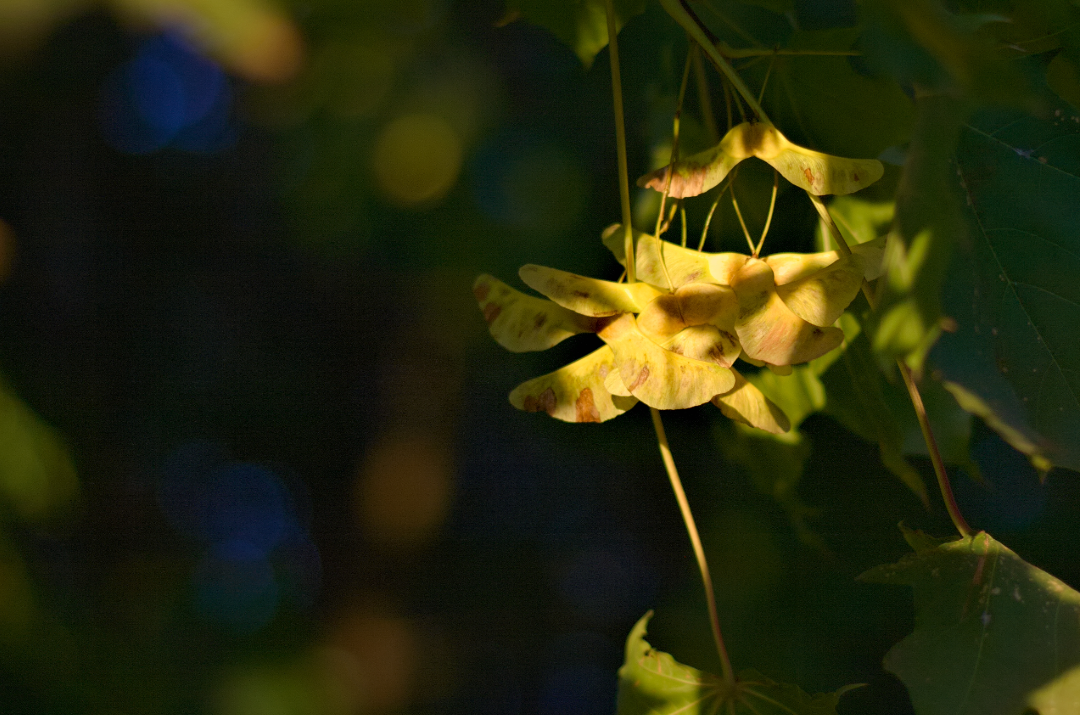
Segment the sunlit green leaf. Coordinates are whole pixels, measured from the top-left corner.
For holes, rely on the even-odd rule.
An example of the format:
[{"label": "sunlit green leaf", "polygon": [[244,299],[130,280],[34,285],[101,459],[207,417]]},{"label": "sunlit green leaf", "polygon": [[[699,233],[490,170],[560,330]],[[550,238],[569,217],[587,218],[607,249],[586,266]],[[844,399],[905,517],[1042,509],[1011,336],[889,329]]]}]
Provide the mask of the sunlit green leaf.
[{"label": "sunlit green leaf", "polygon": [[510,402],[514,407],[529,412],[544,412],[557,419],[568,422],[603,422],[618,416],[638,403],[636,398],[611,395],[604,386],[606,376],[617,370],[611,349],[605,346],[574,362],[554,372],[528,381],[515,388],[510,395]]},{"label": "sunlit green leaf", "polygon": [[955,171],[951,164],[951,158],[965,111],[955,99],[939,95],[920,97],[917,102],[917,120],[896,199],[896,213],[885,256],[886,272],[876,287],[881,298],[871,327],[874,349],[884,355],[883,365],[897,357],[905,359],[916,372],[920,370],[927,351],[939,335],[942,312],[940,294],[949,257],[963,230],[957,215],[955,186],[951,181]]},{"label": "sunlit green leaf", "polygon": [[659,409],[683,409],[703,404],[717,395],[728,392],[736,384],[733,371],[714,363],[681,356],[658,345],[643,334],[632,315],[624,314],[600,331],[599,336],[612,348],[623,384],[631,394],[652,407]]},{"label": "sunlit green leaf", "polygon": [[[604,0],[576,0],[570,3],[563,0],[507,0],[507,12],[510,17],[519,12],[529,21],[546,29],[575,52],[586,68],[590,67],[596,56],[608,43],[606,11]],[[643,13],[646,0],[614,0],[618,30],[634,16]]]},{"label": "sunlit green leaf", "polygon": [[913,586],[916,624],[914,631],[889,651],[883,664],[906,684],[918,715],[1019,715],[1028,707],[1038,708],[1042,714],[1075,712],[1080,698],[1080,687],[1075,670],[1080,664],[1080,594],[1049,574],[1029,564],[984,532],[960,540],[937,543],[918,533],[904,533],[915,552],[894,564],[879,566],[859,576],[862,581]]},{"label": "sunlit green leaf", "polygon": [[473,286],[473,290],[493,338],[506,349],[515,352],[537,351],[548,349],[573,335],[596,330],[595,320],[579,314],[544,299],[525,295],[487,274],[478,277]]},{"label": "sunlit green leaf", "polygon": [[644,638],[651,611],[638,621],[627,639],[624,665],[619,669],[619,688],[616,711],[618,715],[704,715],[714,713],[726,715],[835,715],[840,696],[849,688],[844,688],[837,692],[810,696],[795,685],[777,683],[752,670],[739,673],[737,682],[729,686],[719,677],[679,663],[669,654],[653,649]]},{"label": "sunlit green leaf", "polygon": [[1076,111],[1062,104],[1044,120],[1011,112],[979,114],[962,131],[952,176],[965,198],[962,209],[969,239],[950,268],[943,295],[948,314],[956,320],[956,332],[945,333],[932,355],[945,380],[969,409],[983,417],[1015,447],[1031,456],[1045,470],[1051,463],[1080,471],[1080,292],[1080,235],[1077,231],[1080,200],[1080,126]]},{"label": "sunlit green leaf", "polygon": [[680,160],[670,167],[665,167],[640,178],[637,185],[663,192],[667,188],[670,174],[669,196],[679,198],[696,196],[718,185],[737,163],[749,157],[757,157],[771,165],[790,182],[816,195],[853,193],[877,181],[883,174],[882,164],[874,159],[852,159],[826,154],[801,147],[789,141],[773,126],[761,122],[740,124],[730,130],[716,147]]}]

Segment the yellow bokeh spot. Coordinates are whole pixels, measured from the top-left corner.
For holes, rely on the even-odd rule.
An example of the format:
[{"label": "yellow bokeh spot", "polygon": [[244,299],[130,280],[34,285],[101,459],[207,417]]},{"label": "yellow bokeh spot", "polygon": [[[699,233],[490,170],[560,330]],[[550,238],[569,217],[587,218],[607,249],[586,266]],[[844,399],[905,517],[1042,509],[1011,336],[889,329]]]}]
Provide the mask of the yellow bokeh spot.
[{"label": "yellow bokeh spot", "polygon": [[433,436],[420,433],[386,436],[368,450],[360,470],[358,488],[358,515],[362,526],[373,541],[396,550],[408,550],[421,546],[437,534],[449,511],[452,491],[452,455],[445,441]]},{"label": "yellow bokeh spot", "polygon": [[429,203],[443,197],[454,185],[460,172],[462,159],[462,143],[460,138],[447,122],[439,117],[425,114],[413,114],[396,119],[385,127],[377,140],[374,151],[374,173],[379,187],[387,198],[396,203],[407,206]]}]

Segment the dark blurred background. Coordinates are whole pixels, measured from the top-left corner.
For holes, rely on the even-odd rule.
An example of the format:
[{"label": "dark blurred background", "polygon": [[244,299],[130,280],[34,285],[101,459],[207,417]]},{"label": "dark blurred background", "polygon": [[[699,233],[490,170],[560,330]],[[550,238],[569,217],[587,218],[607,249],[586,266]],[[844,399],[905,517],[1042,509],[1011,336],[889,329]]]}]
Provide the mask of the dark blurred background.
[{"label": "dark blurred background", "polygon": [[[4,0],[0,100],[0,713],[327,715],[362,713],[612,714],[623,638],[646,609],[657,608],[649,639],[692,665],[716,670],[701,589],[644,409],[602,425],[568,425],[512,410],[505,397],[513,386],[585,352],[575,340],[538,355],[509,355],[491,341],[468,288],[481,271],[514,283],[517,266],[530,261],[613,279],[619,274],[597,237],[619,215],[607,53],[586,70],[571,50],[525,21],[504,24],[502,0],[298,1],[283,14],[259,3],[83,3]],[[716,441],[730,435],[720,415],[703,408],[669,417],[669,433],[717,575],[723,625],[736,663],[817,691],[870,682],[846,698],[841,712],[910,713],[904,688],[880,669],[881,656],[912,627],[909,592],[853,582],[858,572],[906,552],[895,523],[949,533],[943,508],[927,509],[881,465],[876,450],[825,417],[811,417],[804,427],[813,447],[797,495],[780,502],[750,469],[723,461]],[[979,424],[971,448],[987,482],[956,478],[971,520],[1074,584],[1078,569],[1047,534],[1074,533],[1067,510],[1078,498],[1070,479],[1038,483],[1032,469]],[[666,139],[686,44],[652,4],[622,34],[632,174],[646,170]],[[800,213],[776,245],[810,251],[812,218]],[[820,23],[850,24],[854,9],[840,2]],[[170,23],[177,17],[200,29],[202,45]],[[912,461],[932,483],[928,462]]]}]

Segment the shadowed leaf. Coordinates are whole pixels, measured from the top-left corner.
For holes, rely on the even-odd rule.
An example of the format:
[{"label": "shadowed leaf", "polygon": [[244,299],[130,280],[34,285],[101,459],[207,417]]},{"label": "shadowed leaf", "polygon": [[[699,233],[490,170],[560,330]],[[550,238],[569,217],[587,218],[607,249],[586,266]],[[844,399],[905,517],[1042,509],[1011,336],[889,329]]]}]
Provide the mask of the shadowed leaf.
[{"label": "shadowed leaf", "polygon": [[487,274],[479,276],[472,287],[493,338],[502,346],[512,352],[540,351],[551,347],[573,335],[585,332],[596,332],[595,320],[580,315],[547,300],[525,295]]},{"label": "shadowed leaf", "polygon": [[619,686],[616,715],[702,715],[716,713],[727,715],[835,715],[840,696],[851,687],[833,693],[810,696],[795,685],[777,683],[752,670],[740,673],[736,683],[729,686],[719,677],[679,663],[669,654],[653,649],[644,638],[651,611],[637,622],[627,640],[624,665],[619,669]]},{"label": "shadowed leaf", "polygon": [[948,314],[956,321],[956,332],[944,333],[932,354],[948,385],[968,409],[981,416],[1007,440],[1045,470],[1053,464],[1080,471],[1080,301],[1080,234],[1077,230],[1080,202],[1080,126],[1076,111],[1063,104],[1042,120],[1016,112],[983,112],[961,131],[951,178],[966,199],[960,209],[970,242],[959,249],[944,281],[943,300]]},{"label": "shadowed leaf", "polygon": [[622,382],[633,396],[658,409],[683,409],[703,404],[716,395],[727,392],[736,384],[733,371],[713,363],[684,357],[661,347],[642,333],[632,315],[624,314],[601,330],[599,335],[612,349]]},{"label": "shadowed leaf", "polygon": [[1080,594],[1051,575],[1031,565],[984,532],[963,539],[939,543],[918,532],[905,531],[905,536],[916,552],[893,564],[879,566],[859,576],[862,581],[913,586],[916,629],[887,653],[883,664],[906,684],[918,715],[1017,715],[1032,706],[1044,715],[1074,713],[1080,698]]},{"label": "shadowed leaf", "polygon": [[639,313],[647,303],[660,295],[659,291],[646,283],[638,282],[632,284],[611,282],[578,275],[551,268],[529,264],[519,270],[520,277],[528,285],[565,308],[579,314],[597,317],[607,317],[622,313]]},{"label": "shadowed leaf", "polygon": [[[595,57],[608,43],[608,36],[605,4],[604,0],[578,0],[574,2],[565,2],[561,0],[507,0],[507,12],[510,17],[519,12],[531,22],[545,28],[573,50],[586,68],[590,67]],[[643,12],[645,7],[645,0],[613,0],[618,30],[632,17]]]},{"label": "shadowed leaf", "polygon": [[874,183],[883,176],[883,166],[876,159],[852,159],[826,154],[801,147],[789,141],[773,126],[762,123],[743,123],[731,129],[716,147],[694,155],[640,178],[637,185],[663,192],[667,185],[668,175],[672,174],[669,195],[676,198],[696,196],[716,186],[742,160],[753,156],[767,162],[790,182],[815,195],[850,194]]},{"label": "shadowed leaf", "polygon": [[605,346],[574,362],[554,372],[522,383],[510,393],[510,402],[514,407],[529,412],[544,412],[557,419],[568,422],[603,422],[618,416],[635,405],[638,401],[632,397],[613,396],[604,387],[605,377],[616,369],[611,349]]}]

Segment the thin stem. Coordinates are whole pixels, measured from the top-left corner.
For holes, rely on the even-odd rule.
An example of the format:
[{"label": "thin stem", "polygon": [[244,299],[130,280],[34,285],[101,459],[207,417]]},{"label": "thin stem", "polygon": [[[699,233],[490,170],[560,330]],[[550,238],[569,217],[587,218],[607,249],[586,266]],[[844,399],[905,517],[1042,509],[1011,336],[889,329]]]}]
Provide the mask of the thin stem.
[{"label": "thin stem", "polygon": [[726,111],[727,129],[729,132],[733,125],[732,104],[732,99],[730,85],[726,80],[722,80],[722,84],[724,89]]},{"label": "thin stem", "polygon": [[753,256],[756,258],[759,254],[763,246],[764,241],[768,233],[774,213],[778,189],[778,173],[774,168],[774,180],[769,209],[764,227],[759,241],[757,245],[753,250]]},{"label": "thin stem", "polygon": [[950,518],[961,536],[966,538],[972,536],[974,532],[961,513],[944,466],[919,390],[913,379],[910,369],[902,360],[898,359],[897,363],[914,407],[921,431],[928,448],[940,491]]},{"label": "thin stem", "polygon": [[703,228],[700,241],[697,249],[700,253],[703,250],[711,221],[716,210],[723,195],[731,185],[728,181],[718,193],[707,215]]},{"label": "thin stem", "polygon": [[692,63],[693,51],[688,51],[681,82],[674,115],[672,148],[667,173],[667,178],[661,200],[654,237],[657,244],[657,251],[664,274],[670,290],[674,290],[660,244],[661,227],[664,217],[666,204],[674,174],[674,167],[678,157],[678,146],[679,142],[681,113]]},{"label": "thin stem", "polygon": [[761,122],[771,123],[767,115],[740,76],[720,53],[716,46],[718,39],[708,31],[688,6],[684,0],[660,0],[662,6],[690,35],[702,48],[715,66],[727,78]]},{"label": "thin stem", "polygon": [[724,681],[727,686],[733,687],[736,681],[728,653],[721,632],[714,589],[701,540],[684,490],[676,468],[659,412],[656,408],[649,408],[657,437],[662,458],[690,540],[701,575],[705,592],[713,636],[721,663]]},{"label": "thin stem", "polygon": [[[950,483],[920,392],[906,363],[901,359],[896,359],[897,363],[916,414],[922,434],[926,443],[942,497],[951,520],[962,537],[971,537],[974,532],[961,513]],[[850,255],[851,251],[827,208],[819,197],[808,194],[839,249],[846,255]],[[864,278],[862,290],[872,310],[876,310],[877,301]]]},{"label": "thin stem", "polygon": [[712,144],[719,141],[719,136],[713,109],[708,80],[699,46],[693,42],[692,54],[695,76],[695,83],[698,94],[698,100],[703,122],[709,134]]},{"label": "thin stem", "polygon": [[636,281],[635,256],[629,188],[623,101],[617,39],[617,31],[613,0],[606,0],[606,8],[608,35],[617,146],[621,212],[624,231],[624,245],[627,280],[630,284]]},{"label": "thin stem", "polygon": [[861,52],[855,51],[809,50],[803,50],[776,48],[734,48],[720,41],[716,46],[721,55],[730,59],[737,59],[772,55],[777,56],[862,56]]},{"label": "thin stem", "polygon": [[775,63],[776,54],[773,54],[771,57],[757,100],[759,104],[762,100]]},{"label": "thin stem", "polygon": [[752,253],[755,251],[755,246],[743,217],[737,201],[733,187],[731,188],[731,195],[732,203],[743,232]]},{"label": "thin stem", "polygon": [[679,208],[681,223],[681,246],[685,248],[687,244],[688,230],[687,219],[685,207],[681,202]]}]

